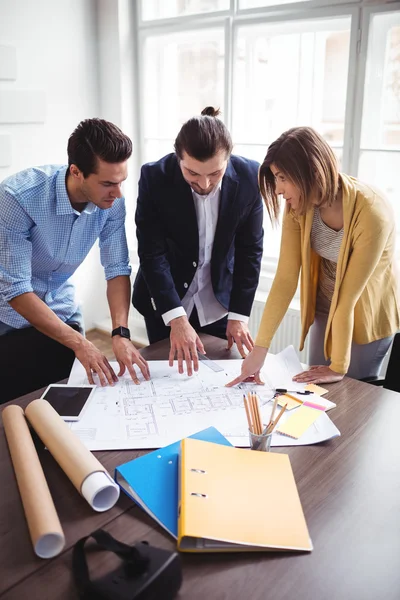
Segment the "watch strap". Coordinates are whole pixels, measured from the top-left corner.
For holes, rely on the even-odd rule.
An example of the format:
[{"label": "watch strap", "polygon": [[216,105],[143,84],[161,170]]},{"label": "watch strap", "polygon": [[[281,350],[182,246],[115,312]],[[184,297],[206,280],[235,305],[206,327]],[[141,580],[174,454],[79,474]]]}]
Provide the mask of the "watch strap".
[{"label": "watch strap", "polygon": [[111,336],[113,337],[117,335],[130,340],[131,338],[130,334],[130,330],[126,327],[120,326],[113,330]]}]

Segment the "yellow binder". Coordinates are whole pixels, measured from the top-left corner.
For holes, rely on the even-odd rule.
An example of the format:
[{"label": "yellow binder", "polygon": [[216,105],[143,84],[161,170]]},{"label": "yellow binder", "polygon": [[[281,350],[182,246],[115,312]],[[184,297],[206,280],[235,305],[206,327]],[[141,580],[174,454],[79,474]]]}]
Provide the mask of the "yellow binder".
[{"label": "yellow binder", "polygon": [[181,441],[178,525],[178,550],[188,552],[255,551],[275,550],[284,551],[312,551],[312,546],[288,455],[269,452],[260,452],[228,447],[188,438]]}]

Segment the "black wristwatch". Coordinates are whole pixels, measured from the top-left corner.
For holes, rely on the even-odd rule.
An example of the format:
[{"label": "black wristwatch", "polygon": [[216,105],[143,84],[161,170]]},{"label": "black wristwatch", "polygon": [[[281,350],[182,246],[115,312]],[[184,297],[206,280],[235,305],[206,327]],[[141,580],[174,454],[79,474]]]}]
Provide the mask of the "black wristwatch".
[{"label": "black wristwatch", "polygon": [[122,338],[131,339],[130,332],[131,331],[127,328],[122,326],[120,326],[115,329],[112,332],[111,336],[113,337],[117,335],[121,336]]}]

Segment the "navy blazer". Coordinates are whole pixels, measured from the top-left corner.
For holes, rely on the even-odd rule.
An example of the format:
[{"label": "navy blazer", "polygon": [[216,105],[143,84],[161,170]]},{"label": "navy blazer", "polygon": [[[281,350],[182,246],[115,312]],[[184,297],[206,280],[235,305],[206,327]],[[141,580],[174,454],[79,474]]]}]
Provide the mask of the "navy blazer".
[{"label": "navy blazer", "polygon": [[[199,237],[196,212],[191,187],[184,179],[175,154],[169,154],[158,161],[144,165],[141,170],[136,213],[137,238],[140,267],[134,285],[132,302],[136,309],[144,316],[161,315],[179,306],[195,274],[199,258]],[[238,156],[231,156],[222,182],[219,212],[211,259],[211,279],[215,297],[226,310],[249,316],[259,279],[263,242],[263,208],[258,186],[258,163]]]}]

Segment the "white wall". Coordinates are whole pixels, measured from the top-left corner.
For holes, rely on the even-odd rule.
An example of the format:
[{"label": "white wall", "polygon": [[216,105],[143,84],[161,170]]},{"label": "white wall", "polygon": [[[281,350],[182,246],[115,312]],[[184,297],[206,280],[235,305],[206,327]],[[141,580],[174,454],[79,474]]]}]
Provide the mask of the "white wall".
[{"label": "white wall", "polygon": [[[0,0],[0,44],[16,49],[16,79],[0,80],[0,101],[2,92],[9,90],[20,91],[29,89],[32,99],[36,90],[44,93],[44,117],[38,114],[41,123],[4,123],[0,113],[0,135],[11,139],[11,158],[7,166],[0,167],[0,179],[27,167],[50,163],[64,164],[67,159],[66,148],[68,137],[79,122],[85,118],[100,116],[98,57],[97,7],[96,0]],[[105,287],[103,270],[100,265],[97,246],[92,251],[74,277],[77,285],[77,294],[82,302],[87,330],[103,313],[104,307],[96,301]]]},{"label": "white wall", "polygon": [[136,249],[136,236],[134,224],[134,210],[137,192],[137,185],[140,165],[138,161],[137,135],[136,95],[137,91],[135,85],[137,65],[135,37],[135,3],[130,0],[97,0],[97,6],[99,49],[99,69],[100,109],[102,117],[115,123],[133,140],[133,152],[129,164],[128,178],[124,185],[124,193],[126,201],[127,217],[126,224],[129,248]]},{"label": "white wall", "polygon": [[[128,178],[123,187],[126,204],[126,230],[132,263],[137,262],[136,249],[137,245],[134,218],[139,173],[138,132],[139,123],[136,110],[138,98],[137,79],[138,59],[136,54],[135,3],[131,0],[97,0],[98,33],[99,37],[99,64],[100,106],[101,116],[117,124],[133,140],[133,152],[129,164]],[[129,326],[135,340],[143,344],[148,343],[143,318],[131,306]],[[104,296],[99,296],[97,310],[98,317],[94,322],[95,326],[106,331],[111,329],[111,322]],[[132,280],[136,276],[137,265],[133,264]]]}]

